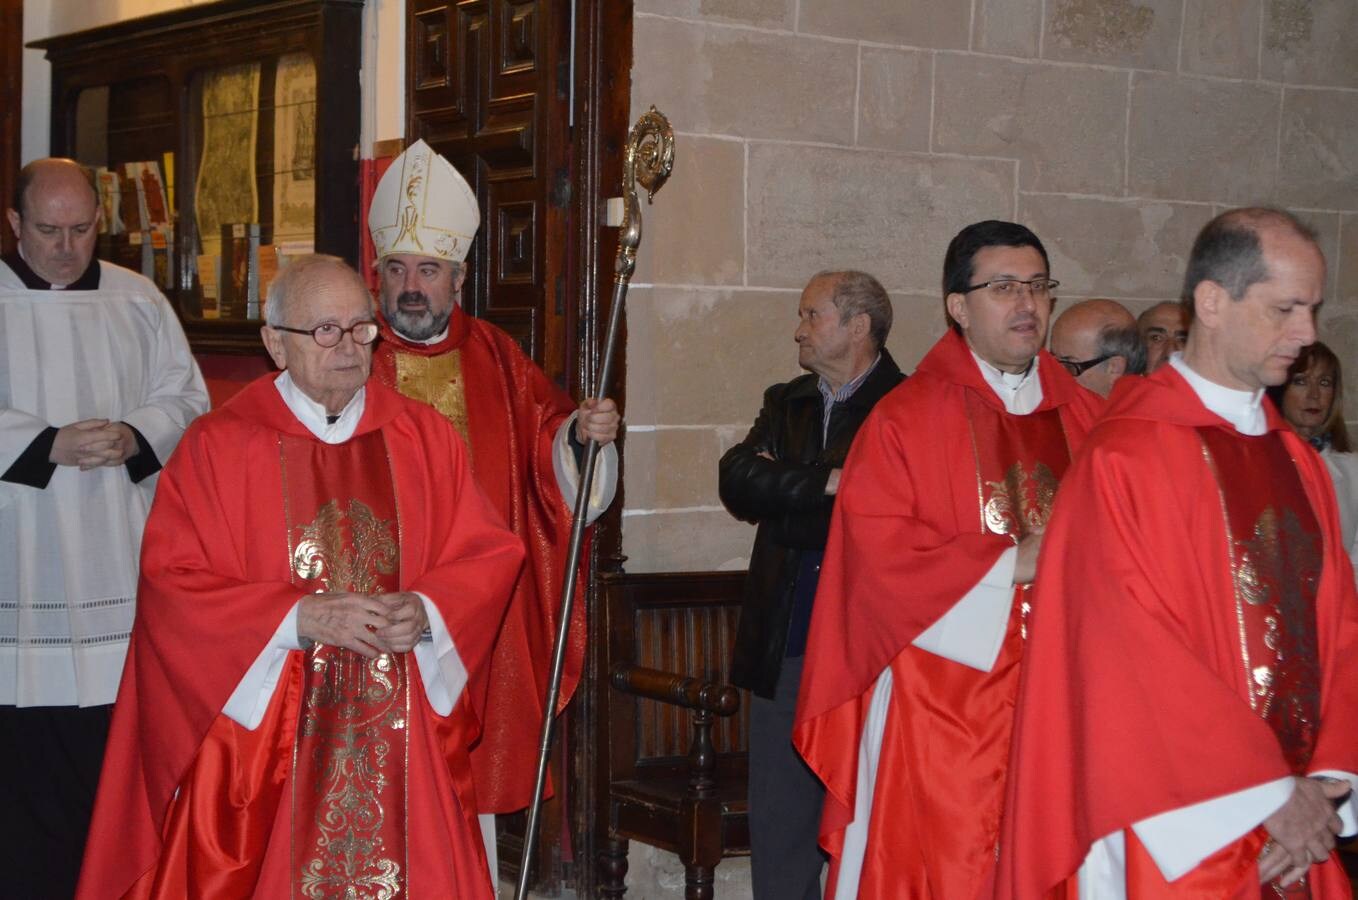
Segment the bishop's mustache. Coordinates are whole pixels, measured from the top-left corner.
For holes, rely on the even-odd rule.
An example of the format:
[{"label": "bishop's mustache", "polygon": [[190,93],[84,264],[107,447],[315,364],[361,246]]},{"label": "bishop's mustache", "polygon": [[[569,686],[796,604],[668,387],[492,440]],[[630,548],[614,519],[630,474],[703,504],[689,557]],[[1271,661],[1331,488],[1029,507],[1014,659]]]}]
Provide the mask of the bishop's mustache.
[{"label": "bishop's mustache", "polygon": [[429,310],[430,306],[428,298],[422,291],[404,291],[397,296],[397,304],[398,308],[402,308],[412,306],[418,306]]}]

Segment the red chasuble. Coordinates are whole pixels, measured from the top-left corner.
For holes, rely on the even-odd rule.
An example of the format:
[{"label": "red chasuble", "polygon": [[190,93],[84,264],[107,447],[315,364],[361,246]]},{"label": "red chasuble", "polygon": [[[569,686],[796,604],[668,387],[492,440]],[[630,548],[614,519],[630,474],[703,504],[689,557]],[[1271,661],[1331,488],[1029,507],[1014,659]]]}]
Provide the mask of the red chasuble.
[{"label": "red chasuble", "polygon": [[[1327,770],[1358,772],[1358,615],[1352,571],[1340,537],[1333,488],[1321,460],[1266,403],[1268,434],[1246,438],[1204,407],[1178,372],[1168,365],[1147,379],[1125,379],[1063,484],[1044,543],[1017,720],[998,892],[1002,898],[1067,897],[1063,882],[1080,867],[1092,843],[1126,828],[1128,898],[1260,898],[1256,860],[1265,836],[1259,827],[1173,883],[1167,884],[1129,826],[1147,818],[1295,774]],[[1342,869],[1334,856],[1309,872],[1307,892],[1316,899],[1351,896]]]},{"label": "red chasuble", "polygon": [[[450,426],[437,414],[370,380],[363,415],[354,437],[339,446],[320,443],[295,419],[267,375],[191,427],[161,477],[144,544],[137,619],[117,704],[79,892],[80,897],[310,897],[347,896],[491,897],[491,887],[475,812],[468,748],[478,735],[491,642],[521,561],[522,549],[476,487]],[[469,684],[446,719],[431,712],[412,653],[364,659],[329,646],[290,654],[261,726],[249,731],[218,713],[293,604],[309,590],[420,591],[435,602],[469,674]]]},{"label": "red chasuble", "polygon": [[[471,753],[481,813],[510,813],[531,803],[539,736],[571,527],[571,511],[562,498],[553,469],[553,443],[560,426],[577,407],[570,397],[553,384],[504,331],[454,308],[446,339],[433,345],[412,344],[395,335],[385,323],[374,358],[374,377],[410,397],[430,404],[452,422],[469,445],[475,479],[512,530],[523,540],[528,556],[491,658],[489,699],[482,740]],[[585,604],[575,604],[557,712],[568,704],[582,671],[585,637]],[[584,566],[577,585],[577,597],[584,590]]]},{"label": "red chasuble", "polygon": [[875,681],[890,666],[894,684],[882,744],[859,897],[977,897],[993,868],[1009,742],[1011,713],[1023,640],[1026,590],[1017,591],[1001,653],[992,671],[982,672],[915,648],[911,643],[974,587],[1015,540],[1043,525],[1059,478],[1098,410],[1100,400],[1082,388],[1045,352],[1037,360],[1044,400],[1030,416],[1010,416],[981,373],[963,338],[951,332],[936,344],[910,379],[880,402],[854,441],[836,504],[811,627],[794,736],[796,746],[828,789],[820,841],[832,856],[831,889],[836,881],[846,828],[855,810],[860,742]]}]

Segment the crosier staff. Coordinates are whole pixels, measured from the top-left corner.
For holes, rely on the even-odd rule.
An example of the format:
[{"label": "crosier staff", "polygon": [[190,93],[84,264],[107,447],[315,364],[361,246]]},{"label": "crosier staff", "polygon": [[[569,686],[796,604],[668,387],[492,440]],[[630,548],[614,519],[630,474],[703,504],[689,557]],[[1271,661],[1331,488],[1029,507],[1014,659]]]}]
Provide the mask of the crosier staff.
[{"label": "crosier staff", "polygon": [[[624,159],[623,186],[624,210],[616,259],[613,296],[600,372],[592,397],[607,397],[625,300],[642,234],[641,209],[636,185],[646,188],[648,204],[670,175],[674,158],[674,135],[667,118],[653,106],[632,126]],[[544,710],[533,800],[529,811],[515,900],[527,900],[530,866],[536,846],[544,790],[564,662],[565,649],[573,608],[583,539],[599,444],[591,438],[585,446],[583,465],[576,499],[547,696]]]}]

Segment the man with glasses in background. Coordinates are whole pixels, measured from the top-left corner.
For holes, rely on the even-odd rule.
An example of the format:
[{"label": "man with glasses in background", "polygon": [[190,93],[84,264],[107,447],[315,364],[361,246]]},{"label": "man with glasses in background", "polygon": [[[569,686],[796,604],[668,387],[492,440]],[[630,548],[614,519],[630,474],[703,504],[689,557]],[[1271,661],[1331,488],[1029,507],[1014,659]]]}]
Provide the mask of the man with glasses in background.
[{"label": "man with glasses in background", "polygon": [[950,243],[944,260],[943,291],[949,330],[926,355],[913,376],[879,403],[859,433],[844,468],[814,607],[794,735],[796,746],[828,789],[820,841],[831,856],[834,896],[977,897],[993,875],[1019,663],[1026,631],[1028,589],[1058,481],[1099,409],[1099,399],[1079,386],[1043,347],[1055,288],[1043,243],[1023,225],[993,220],[966,226]]},{"label": "man with glasses in background", "polygon": [[282,374],[264,376],[189,429],[166,470],[146,530],[137,613],[80,887],[81,898],[166,895],[187,897],[396,896],[491,898],[495,893],[477,828],[468,752],[480,732],[491,648],[524,552],[472,479],[466,452],[443,416],[369,378],[373,343],[379,334],[370,296],[359,275],[336,257],[310,256],[291,262],[272,285],[263,342]]},{"label": "man with glasses in background", "polygon": [[1119,378],[1127,374],[1141,374],[1145,371],[1146,352],[1137,329],[1136,320],[1127,309],[1115,301],[1104,299],[1089,299],[1073,305],[1058,316],[1052,326],[1050,348],[1057,360],[1083,386],[1106,398]]},{"label": "man with glasses in background", "polygon": [[1176,301],[1166,301],[1156,304],[1143,312],[1137,320],[1137,326],[1147,350],[1146,374],[1152,374],[1175,353],[1183,350],[1187,340],[1189,328],[1189,317],[1183,303]]}]

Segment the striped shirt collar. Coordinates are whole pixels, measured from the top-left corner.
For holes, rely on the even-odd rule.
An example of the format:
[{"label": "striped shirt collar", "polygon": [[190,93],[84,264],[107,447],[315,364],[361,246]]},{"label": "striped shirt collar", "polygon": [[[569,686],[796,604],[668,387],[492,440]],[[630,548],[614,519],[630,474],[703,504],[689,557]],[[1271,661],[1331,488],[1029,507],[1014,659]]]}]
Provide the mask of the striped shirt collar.
[{"label": "striped shirt collar", "polygon": [[823,409],[823,441],[828,438],[828,430],[831,412],[834,404],[845,402],[857,391],[875,369],[882,358],[880,351],[871,364],[860,374],[845,384],[837,391],[832,390],[825,376],[820,376],[818,380],[818,388],[824,402]]}]

